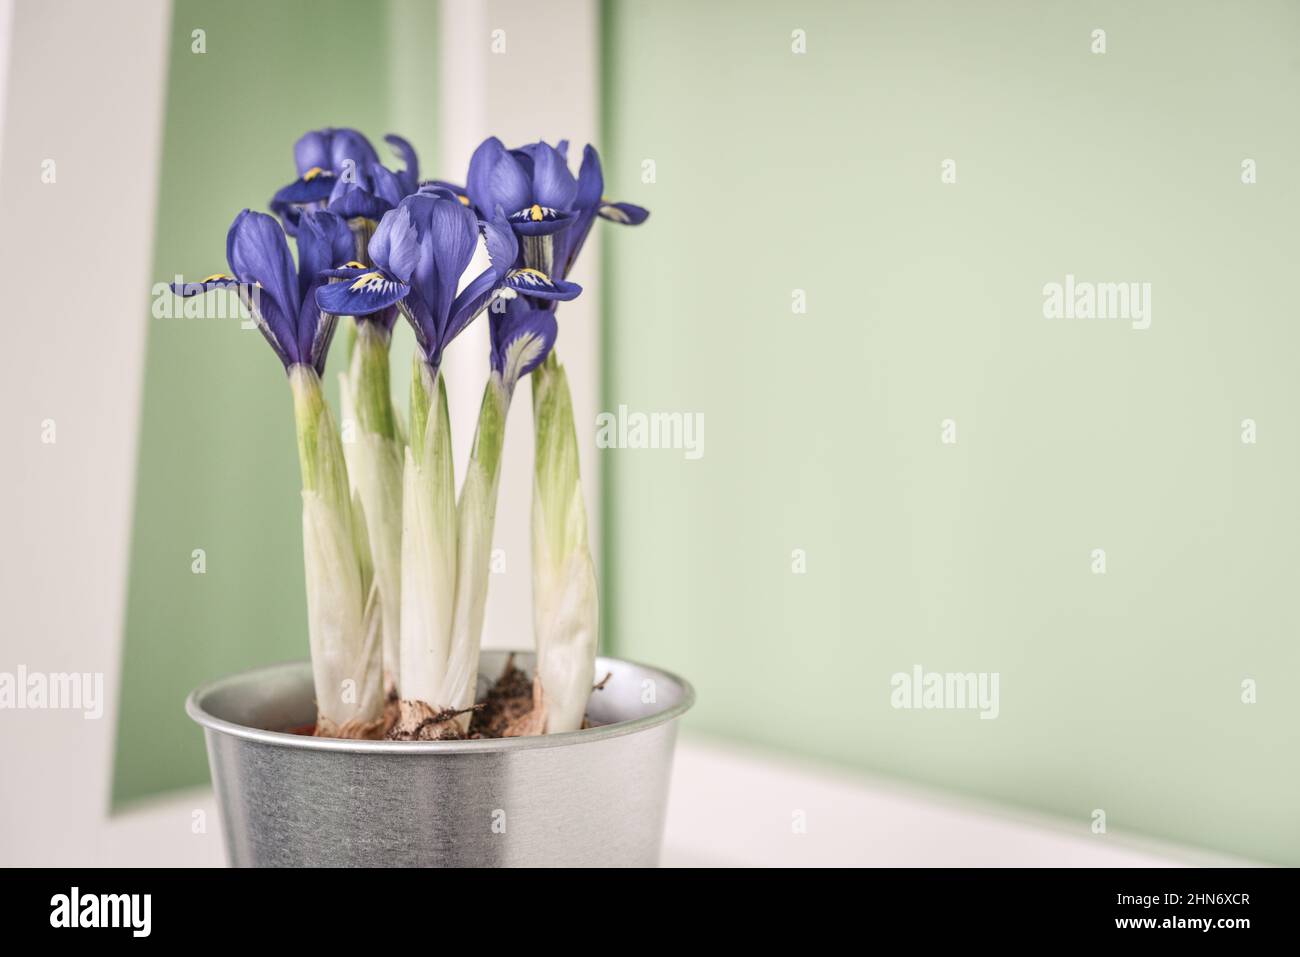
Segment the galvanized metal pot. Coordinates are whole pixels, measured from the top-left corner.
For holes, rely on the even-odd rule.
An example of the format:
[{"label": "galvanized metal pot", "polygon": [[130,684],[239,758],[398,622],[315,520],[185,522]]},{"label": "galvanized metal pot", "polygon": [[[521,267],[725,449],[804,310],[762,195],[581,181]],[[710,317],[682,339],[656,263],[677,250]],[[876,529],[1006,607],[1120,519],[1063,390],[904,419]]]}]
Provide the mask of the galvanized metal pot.
[{"label": "galvanized metal pot", "polygon": [[[270,666],[218,681],[192,692],[186,704],[188,714],[203,727],[230,863],[236,866],[653,866],[658,864],[677,722],[695,700],[691,685],[669,673],[618,659],[599,658],[595,673],[612,675],[603,690],[592,694],[588,712],[594,727],[570,733],[520,738],[435,742],[346,741],[285,733],[316,720],[309,663]],[[479,667],[481,691],[502,672],[507,654],[484,650]],[[532,654],[518,653],[514,663],[531,674]]]}]

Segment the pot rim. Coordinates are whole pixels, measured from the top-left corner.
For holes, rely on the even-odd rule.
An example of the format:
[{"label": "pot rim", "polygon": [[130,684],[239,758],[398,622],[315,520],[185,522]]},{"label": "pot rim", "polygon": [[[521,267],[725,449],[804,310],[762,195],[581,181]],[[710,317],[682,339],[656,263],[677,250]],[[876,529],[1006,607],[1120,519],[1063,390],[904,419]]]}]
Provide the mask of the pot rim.
[{"label": "pot rim", "polygon": [[[694,688],[688,681],[668,671],[623,658],[599,656],[596,662],[616,662],[640,669],[655,678],[669,682],[680,690],[679,701],[654,714],[576,731],[521,737],[419,742],[327,738],[261,729],[239,724],[213,715],[201,704],[206,697],[232,685],[246,682],[268,673],[311,666],[304,660],[288,661],[246,670],[201,685],[188,695],[185,704],[187,715],[204,729],[271,746],[312,750],[395,755],[460,754],[491,752],[504,752],[579,745],[605,740],[649,729],[676,719],[692,707],[695,701]],[[507,649],[483,649],[506,654]],[[533,654],[518,650],[515,654]]]}]

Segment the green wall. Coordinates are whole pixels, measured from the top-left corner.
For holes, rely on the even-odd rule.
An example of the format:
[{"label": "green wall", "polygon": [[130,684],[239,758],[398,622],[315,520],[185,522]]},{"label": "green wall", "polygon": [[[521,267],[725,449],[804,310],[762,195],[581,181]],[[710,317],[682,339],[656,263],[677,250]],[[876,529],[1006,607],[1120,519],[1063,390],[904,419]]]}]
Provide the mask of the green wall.
[{"label": "green wall", "polygon": [[[146,305],[140,315],[149,324],[113,803],[208,779],[201,731],[183,715],[184,696],[201,682],[261,664],[304,657],[307,652],[301,548],[301,507],[290,394],[278,362],[258,332],[241,329],[238,320],[151,319]],[[364,13],[343,0],[228,0],[222,3],[177,0],[174,9],[154,265],[155,279],[196,278],[224,269],[225,233],[236,212],[245,207],[264,208],[274,191],[293,177],[292,143],[308,128],[353,125],[369,135],[384,155],[383,134],[397,130],[410,138],[431,170],[435,155],[436,93],[428,63],[434,61],[436,7],[403,2],[367,4]],[[397,337],[394,362],[409,363],[410,336]],[[206,53],[192,53],[192,31],[206,30]],[[397,12],[404,15],[403,41],[389,46]],[[206,574],[193,574],[193,550],[206,551]],[[330,388],[342,356],[338,348],[331,359]]]},{"label": "green wall", "polygon": [[[619,653],[681,671],[700,692],[691,727],[1067,816],[1086,834],[1093,809],[1104,809],[1108,825],[1276,862],[1300,864],[1297,604],[1300,348],[1292,275],[1300,257],[1298,7],[1285,3],[799,3],[606,3],[605,151],[609,194],[653,209],[646,227],[607,230],[605,409],[703,412],[707,427],[703,459],[668,450],[605,450],[606,627]],[[1082,280],[1151,282],[1152,325],[1043,318],[1043,286],[1071,273]],[[999,672],[1001,715],[892,709],[889,678],[919,664],[931,672]],[[1241,184],[1242,159],[1257,161],[1258,184]],[[1089,52],[1093,28],[1107,31],[1107,53]],[[956,420],[957,444],[941,444],[941,420]],[[941,162],[956,160],[957,184],[940,183]],[[1240,701],[1245,678],[1258,681],[1258,703]],[[1258,443],[1242,444],[1244,418],[1258,422]],[[807,53],[791,53],[793,29],[806,30]],[[806,290],[807,314],[791,313],[794,289]],[[792,574],[792,550],[806,551],[807,573]],[[1095,548],[1106,550],[1106,574],[1091,571]],[[641,182],[644,159],[656,161],[656,183]]]}]

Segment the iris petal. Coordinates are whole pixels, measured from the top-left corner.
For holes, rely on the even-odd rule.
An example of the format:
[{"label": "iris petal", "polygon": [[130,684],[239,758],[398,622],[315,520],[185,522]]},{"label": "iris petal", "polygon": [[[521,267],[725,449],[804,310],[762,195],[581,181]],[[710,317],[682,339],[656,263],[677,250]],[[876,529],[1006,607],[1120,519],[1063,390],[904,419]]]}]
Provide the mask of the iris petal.
[{"label": "iris petal", "polygon": [[378,155],[368,139],[357,130],[349,128],[339,128],[327,131],[330,135],[330,162],[327,167],[333,171],[336,176],[343,177],[348,173],[359,174],[380,162]]},{"label": "iris petal", "polygon": [[511,270],[505,277],[505,286],[518,293],[538,299],[562,301],[569,301],[577,297],[581,291],[580,285],[562,280],[553,280],[538,269],[522,268]]},{"label": "iris petal", "polygon": [[[402,198],[415,192],[415,187],[409,188],[402,174],[396,173],[382,166],[372,166],[370,177],[371,181],[371,190],[375,196],[383,201],[383,209],[380,215],[398,204]],[[379,219],[378,215],[367,218]]]},{"label": "iris petal", "polygon": [[385,140],[403,160],[404,168],[400,175],[404,184],[403,196],[415,192],[419,184],[419,164],[418,157],[414,148],[407,140],[394,134],[385,135]]},{"label": "iris petal", "polygon": [[299,292],[305,300],[308,288],[316,283],[321,273],[350,260],[355,248],[353,236],[345,220],[329,212],[305,213],[301,220],[297,238],[299,257]]},{"label": "iris petal", "polygon": [[478,241],[477,219],[469,209],[454,201],[415,196],[403,202],[409,207],[421,237],[422,254],[415,269],[416,283],[436,322],[442,326],[438,338],[442,338],[461,277],[473,257]]},{"label": "iris petal", "polygon": [[574,202],[574,206],[579,210],[593,210],[600,204],[604,189],[603,175],[599,155],[596,149],[589,144],[584,148],[583,159],[578,176]]},{"label": "iris petal", "polygon": [[568,210],[572,208],[577,189],[577,184],[564,159],[555,149],[544,143],[537,143],[530,153],[533,160],[532,195],[534,202],[560,210]]},{"label": "iris petal", "polygon": [[492,221],[480,223],[491,264],[502,274],[515,265],[519,257],[519,243],[502,210],[498,207]]},{"label": "iris petal", "polygon": [[329,347],[337,325],[337,316],[323,311],[316,302],[316,290],[324,288],[325,282],[310,286],[304,297],[298,319],[299,347],[300,360],[313,366],[318,375],[323,375]]},{"label": "iris petal", "polygon": [[530,372],[545,359],[554,345],[557,333],[554,312],[530,308],[519,299],[507,304],[503,313],[491,313],[492,366],[502,377],[508,388],[513,388],[519,379]]},{"label": "iris petal", "polygon": [[204,294],[212,290],[225,289],[242,285],[238,279],[227,274],[214,274],[204,279],[190,282],[176,283],[171,283],[170,288],[174,294],[184,297],[190,297]]},{"label": "iris petal", "polygon": [[508,210],[518,210],[531,204],[531,182],[517,159],[509,153],[499,139],[492,137],[483,142],[476,150],[470,162],[467,186],[469,198],[479,210],[493,210],[499,205]]},{"label": "iris petal", "polygon": [[330,172],[323,172],[308,179],[299,179],[279,189],[272,199],[272,204],[287,205],[307,205],[321,202],[328,199],[335,184],[335,177]]},{"label": "iris petal", "polygon": [[453,302],[443,341],[444,346],[456,338],[487,306],[500,286],[501,280],[500,273],[494,268],[483,271],[465,287]]},{"label": "iris petal", "polygon": [[576,213],[575,219],[569,228],[556,235],[554,240],[553,259],[555,273],[562,278],[570,272],[594,222],[603,192],[603,176],[599,156],[595,148],[588,144],[584,149],[583,159],[577,180],[577,187],[573,203]]},{"label": "iris petal", "polygon": [[602,218],[625,225],[640,225],[649,217],[649,211],[642,207],[633,204],[620,202],[615,203],[603,202],[599,209],[599,214]]},{"label": "iris petal", "polygon": [[294,325],[299,315],[300,299],[296,267],[290,254],[285,233],[275,218],[263,213],[244,211],[236,219],[228,236],[228,248],[231,268],[234,275],[245,282],[258,284],[262,289],[258,298],[260,314],[269,328],[268,336],[278,343],[283,354],[291,362],[305,361],[297,351]]},{"label": "iris petal", "polygon": [[418,191],[421,194],[457,200],[467,206],[473,205],[466,189],[458,184],[439,180],[428,180],[419,184]]},{"label": "iris petal", "polygon": [[368,245],[369,256],[376,266],[402,282],[410,283],[420,252],[419,235],[412,220],[409,203],[403,203],[382,217]]},{"label": "iris petal", "polygon": [[537,236],[554,234],[568,227],[576,216],[572,212],[534,204],[528,207],[522,208],[511,214],[508,218],[511,225],[518,234],[526,236]]},{"label": "iris petal", "polygon": [[315,302],[322,311],[335,315],[367,316],[378,313],[396,304],[408,294],[409,286],[377,270],[351,269],[329,271],[324,275],[337,281],[326,282],[315,289]]},{"label": "iris petal", "polygon": [[378,221],[394,204],[375,193],[371,188],[372,178],[367,174],[364,183],[361,179],[349,178],[338,179],[331,193],[327,209],[345,219],[364,218]]},{"label": "iris petal", "polygon": [[280,218],[288,235],[296,235],[298,224],[303,211],[322,208],[327,202],[335,181],[332,174],[322,173],[309,180],[300,179],[282,188],[273,196],[268,205],[271,211]]},{"label": "iris petal", "polygon": [[313,168],[329,168],[331,164],[330,146],[331,130],[315,130],[305,133],[296,143],[294,149],[296,166],[300,176]]}]

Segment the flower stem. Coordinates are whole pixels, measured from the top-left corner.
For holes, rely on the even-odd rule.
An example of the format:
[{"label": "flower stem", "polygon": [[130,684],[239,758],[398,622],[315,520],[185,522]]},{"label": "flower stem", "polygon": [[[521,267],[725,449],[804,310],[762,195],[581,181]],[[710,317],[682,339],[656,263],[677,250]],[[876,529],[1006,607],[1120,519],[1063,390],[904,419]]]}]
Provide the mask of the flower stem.
[{"label": "flower stem", "polygon": [[378,595],[373,613],[378,614],[383,638],[383,667],[385,691],[399,688],[400,662],[400,601],[403,470],[403,447],[392,402],[389,373],[389,334],[380,324],[362,320],[357,325],[357,339],[348,375],[340,376],[345,420],[351,419],[354,426],[350,441],[343,443],[351,483],[362,506],[357,521],[364,524],[369,558]]},{"label": "flower stem", "polygon": [[383,731],[383,705],[381,640],[377,629],[367,628],[367,589],[358,542],[365,542],[364,529],[355,527],[346,465],[338,432],[314,367],[298,364],[288,370],[293,397],[302,480],[304,563],[307,598],[307,619],[318,714],[317,734],[344,737],[374,737]]},{"label": "flower stem", "polygon": [[594,678],[599,631],[599,607],[594,566],[587,537],[587,520],[580,479],[578,450],[571,398],[565,371],[552,353],[532,374],[535,433],[535,466],[532,526],[534,628],[537,647],[536,673],[542,686],[546,734],[580,729]]},{"label": "flower stem", "polygon": [[438,388],[437,381],[440,377],[417,355],[413,358],[409,405],[409,444],[413,458],[418,463],[423,461],[425,437],[432,399]]},{"label": "flower stem", "polygon": [[478,662],[489,577],[501,461],[510,396],[498,373],[493,372],[485,387],[472,452],[457,508],[458,547],[456,591],[446,688],[448,699],[445,706],[459,709],[472,706],[476,690]]},{"label": "flower stem", "polygon": [[390,378],[390,334],[379,324],[364,320],[356,323],[356,344],[351,356],[350,375],[354,391],[357,423],[362,430],[390,439],[398,438],[397,420],[392,401]]},{"label": "flower stem", "polygon": [[296,363],[289,369],[289,379],[294,401],[296,429],[303,490],[317,493],[331,506],[350,516],[351,499],[341,442],[332,414],[324,395],[319,377],[311,366]]},{"label": "flower stem", "polygon": [[456,577],[456,510],[454,473],[446,390],[442,376],[417,358],[412,376],[410,441],[404,469],[401,558],[400,687],[403,701],[422,702],[439,711],[451,706],[444,694]]}]

